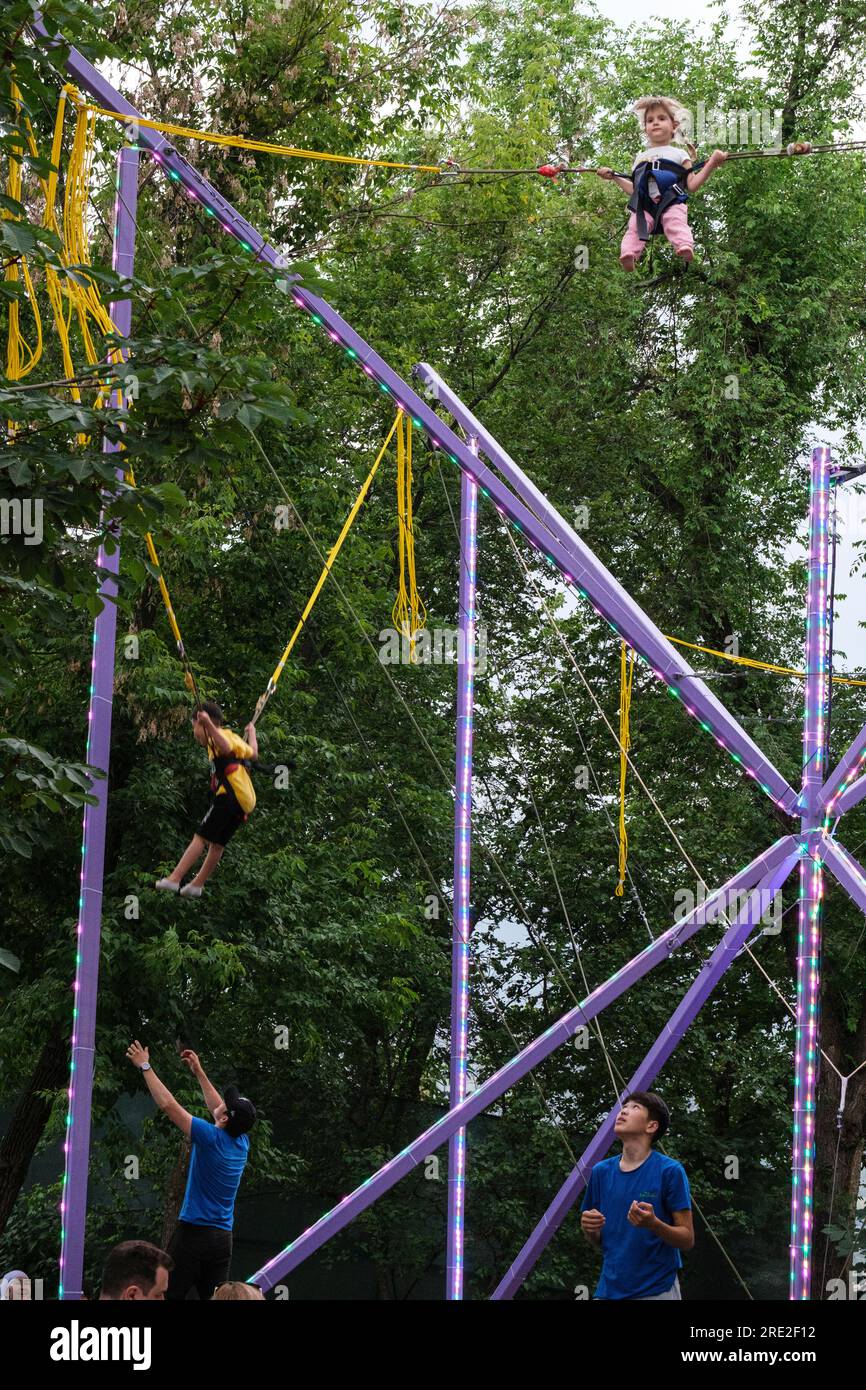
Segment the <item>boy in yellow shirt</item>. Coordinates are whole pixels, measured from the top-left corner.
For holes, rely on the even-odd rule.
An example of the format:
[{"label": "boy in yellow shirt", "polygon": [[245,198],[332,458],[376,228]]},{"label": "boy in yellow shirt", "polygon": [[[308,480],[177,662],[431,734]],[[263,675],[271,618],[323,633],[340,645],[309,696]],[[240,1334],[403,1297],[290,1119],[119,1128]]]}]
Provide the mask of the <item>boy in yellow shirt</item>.
[{"label": "boy in yellow shirt", "polygon": [[[160,890],[177,893],[184,898],[201,897],[204,885],[214,872],[232,835],[248,818],[256,803],[256,795],[244,761],[258,759],[258,747],[255,726],[251,723],[245,728],[245,740],[224,726],[222,712],[218,704],[207,701],[193,718],[193,734],[197,742],[207,749],[212,767],[210,804],[187,849],[170,875],[157,881],[155,887]],[[181,888],[184,876],[198,861],[207,849],[206,856],[195,877]]]}]

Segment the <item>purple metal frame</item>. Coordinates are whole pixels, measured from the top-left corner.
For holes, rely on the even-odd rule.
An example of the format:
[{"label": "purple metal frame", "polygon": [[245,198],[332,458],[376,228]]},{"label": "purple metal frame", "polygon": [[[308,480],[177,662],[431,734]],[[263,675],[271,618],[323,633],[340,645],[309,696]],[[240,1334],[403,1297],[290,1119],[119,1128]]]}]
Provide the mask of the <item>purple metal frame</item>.
[{"label": "purple metal frame", "polygon": [[[684,707],[781,809],[800,818],[806,837],[799,850],[821,869],[822,859],[865,912],[866,885],[860,865],[817,825],[817,817],[838,815],[866,792],[849,778],[866,760],[862,732],[835,772],[822,786],[816,744],[820,726],[817,705],[807,697],[807,753],[800,796],[649,618],[477,420],[426,366],[416,370],[436,387],[438,397],[507,481],[503,482],[329,304],[297,283],[285,260],[159,133],[142,126],[135,131],[139,147],[149,151],[169,178],[256,258],[276,271],[278,289],[291,293],[294,301],[430,439],[494,505],[635,650]],[[774,871],[790,851],[784,839],[716,893],[694,918],[673,927],[464,1100],[260,1271],[257,1277],[268,1288],[373,1201],[554,1050],[562,1042],[697,930],[720,895],[737,887],[751,889],[758,878]],[[103,105],[136,121],[139,112],[73,48],[65,54],[65,73]],[[826,570],[810,565],[810,613],[826,637],[822,655],[814,643],[807,655],[811,695],[817,700],[827,681]],[[805,1122],[817,1068],[809,1057],[818,1048],[816,1015],[801,1013],[798,1025],[797,1103]],[[101,891],[101,867],[94,853],[85,896],[96,894],[97,927],[79,964],[79,1002],[95,1000],[98,965],[98,896]],[[828,451],[812,472],[812,539],[826,559],[826,495],[831,473]],[[810,940],[801,937],[799,972],[810,1010],[817,1004],[819,973],[815,926],[809,926]],[[91,711],[91,761],[107,760],[110,735],[110,698],[100,686],[101,696]],[[81,1193],[86,1194],[87,1136],[84,1125],[70,1143],[70,1161],[76,1172],[75,1197],[70,1190],[69,1205],[79,1223]],[[808,1297],[809,1242],[802,1211],[791,1240],[799,1266],[796,1296]],[[38,16],[29,28],[48,53],[64,45],[47,34]],[[82,1053],[81,1066],[91,1075],[93,1036]],[[70,1270],[81,1254],[80,1244],[65,1251]],[[107,666],[104,646],[98,650],[100,682]],[[815,889],[815,868],[804,867],[810,890]],[[105,801],[99,808],[104,833]]]},{"label": "purple metal frame", "polygon": [[631,1078],[618,1100],[582,1154],[573,1170],[492,1295],[493,1301],[510,1299],[531,1271],[584,1188],[593,1166],[603,1158],[613,1142],[615,1122],[625,1096],[631,1092],[648,1088],[677,1046],[718,982],[735,959],[752,930],[768,910],[774,895],[787,879],[801,857],[800,849],[791,840],[791,851],[775,870],[763,876],[742,909],[730,919],[729,927]]},{"label": "purple metal frame", "polygon": [[[477,487],[466,473],[461,480],[461,498],[455,798],[451,1032],[450,1041],[450,1109],[464,1101],[466,1087],[470,946],[472,922],[470,882],[471,860],[472,790],[477,540]],[[466,1132],[463,1126],[449,1139],[448,1164],[448,1203],[446,1257],[446,1298],[454,1301],[463,1297]]]},{"label": "purple metal frame", "polygon": [[793,1168],[791,1206],[790,1298],[809,1299],[811,1290],[811,1245],[813,1210],[816,1094],[820,1052],[819,1039],[820,976],[823,881],[821,822],[824,816],[821,795],[826,773],[826,718],[830,686],[829,617],[828,613],[830,450],[816,447],[811,460],[806,657],[805,714],[803,742],[803,777],[801,799],[801,833],[809,852],[801,861],[797,960],[796,1033],[793,1126]]},{"label": "purple metal frame", "polygon": [[[82,1289],[96,1020],[108,790],[117,613],[115,601],[120,558],[120,533],[115,531],[115,548],[110,555],[101,548],[97,563],[109,572],[100,589],[104,605],[94,624],[87,752],[86,763],[105,772],[105,779],[93,783],[96,805],[85,807],[83,822],[81,885],[78,926],[70,1078],[61,1218],[60,1299],[79,1300]],[[132,276],[134,264],[137,188],[139,159],[136,151],[124,146],[118,153],[117,197],[114,214],[113,268],[121,276]],[[131,324],[131,300],[113,300],[109,311],[119,334],[127,338]],[[105,440],[104,453],[117,453],[120,446]],[[118,391],[112,403],[122,405],[122,395]],[[117,468],[117,481],[123,481],[124,469]]]}]

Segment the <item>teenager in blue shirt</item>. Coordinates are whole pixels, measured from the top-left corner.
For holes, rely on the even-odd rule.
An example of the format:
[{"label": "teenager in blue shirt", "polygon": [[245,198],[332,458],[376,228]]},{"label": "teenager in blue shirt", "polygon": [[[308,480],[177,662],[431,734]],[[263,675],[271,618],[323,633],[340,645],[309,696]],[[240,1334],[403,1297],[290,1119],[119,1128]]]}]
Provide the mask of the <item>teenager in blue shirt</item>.
[{"label": "teenager in blue shirt", "polygon": [[128,1059],[140,1069],[149,1091],[159,1108],[191,1140],[191,1155],[184,1202],[168,1251],[174,1262],[166,1296],[171,1301],[183,1300],[194,1284],[202,1301],[210,1299],[216,1286],[228,1279],[231,1259],[234,1204],[249,1151],[248,1133],[256,1119],[255,1107],[232,1086],[227,1088],[223,1098],[210,1083],[196,1053],[187,1048],[181,1054],[199,1083],[214,1123],[193,1116],[184,1109],[157,1077],[149,1061],[149,1051],[136,1041],[127,1050]]},{"label": "teenager in blue shirt", "polygon": [[622,1143],[622,1153],[594,1165],[581,1206],[581,1227],[588,1241],[601,1249],[603,1260],[601,1276],[594,1298],[605,1300],[672,1300],[681,1298],[677,1271],[682,1267],[681,1251],[693,1248],[694,1234],[688,1178],[681,1164],[656,1151],[654,1146],[669,1127],[669,1111],[659,1096],[650,1092],[635,1092],[626,1097],[615,1123],[615,1135]]}]

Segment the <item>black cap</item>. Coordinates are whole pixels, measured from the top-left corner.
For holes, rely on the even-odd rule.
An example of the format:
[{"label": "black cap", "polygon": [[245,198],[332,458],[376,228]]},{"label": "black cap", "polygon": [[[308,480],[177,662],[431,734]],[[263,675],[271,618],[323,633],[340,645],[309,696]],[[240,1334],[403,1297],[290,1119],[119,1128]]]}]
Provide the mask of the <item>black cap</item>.
[{"label": "black cap", "polygon": [[241,1096],[236,1086],[228,1086],[224,1093],[224,1101],[226,1105],[228,1114],[228,1127],[236,1136],[248,1132],[256,1121],[256,1109],[248,1098]]}]

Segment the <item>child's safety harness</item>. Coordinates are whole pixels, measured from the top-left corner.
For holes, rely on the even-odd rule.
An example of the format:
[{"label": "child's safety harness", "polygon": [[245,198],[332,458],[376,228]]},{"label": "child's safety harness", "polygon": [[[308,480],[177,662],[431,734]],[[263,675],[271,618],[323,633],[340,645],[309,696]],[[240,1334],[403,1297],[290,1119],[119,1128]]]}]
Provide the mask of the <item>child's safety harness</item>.
[{"label": "child's safety harness", "polygon": [[[628,177],[633,181],[633,191],[627,207],[636,214],[636,227],[639,239],[645,242],[661,227],[664,214],[674,205],[688,201],[687,180],[689,174],[697,172],[705,164],[704,160],[687,170],[678,162],[663,158],[643,160]],[[660,195],[657,202],[650,196],[650,179],[655,179]],[[653,227],[651,232],[646,219],[647,214],[653,217]]]}]

